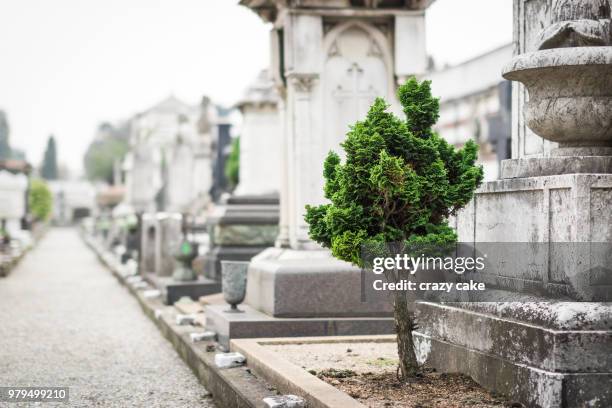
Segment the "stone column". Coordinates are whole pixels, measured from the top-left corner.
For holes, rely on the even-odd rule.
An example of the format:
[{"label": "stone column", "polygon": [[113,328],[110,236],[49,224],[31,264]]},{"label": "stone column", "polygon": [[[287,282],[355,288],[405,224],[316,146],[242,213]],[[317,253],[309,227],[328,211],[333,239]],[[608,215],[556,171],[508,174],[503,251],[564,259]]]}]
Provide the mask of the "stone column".
[{"label": "stone column", "polygon": [[263,70],[249,87],[243,98],[236,105],[243,115],[243,120],[240,138],[240,159],[239,182],[233,194],[237,196],[254,195],[267,195],[278,194],[280,186],[281,165],[281,125],[278,107],[278,97],[275,86],[270,77],[268,70]]}]

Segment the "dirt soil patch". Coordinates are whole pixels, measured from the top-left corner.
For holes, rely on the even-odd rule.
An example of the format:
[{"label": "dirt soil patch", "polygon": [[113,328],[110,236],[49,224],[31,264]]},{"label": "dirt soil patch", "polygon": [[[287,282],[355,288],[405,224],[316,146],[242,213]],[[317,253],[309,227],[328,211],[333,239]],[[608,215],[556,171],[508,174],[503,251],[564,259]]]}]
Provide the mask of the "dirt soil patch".
[{"label": "dirt soil patch", "polygon": [[493,396],[466,375],[439,373],[427,368],[421,377],[407,383],[398,381],[396,372],[398,361],[396,344],[392,342],[370,342],[348,343],[297,343],[266,345],[266,347],[280,353],[282,357],[346,393],[368,407],[377,408],[395,407],[400,408],[493,408],[523,407],[521,404],[513,403],[501,396]]},{"label": "dirt soil patch", "polygon": [[475,408],[504,407],[523,407],[519,404],[513,404],[503,397],[492,396],[470,378],[460,374],[448,374],[432,372],[426,372],[422,377],[408,383],[399,382],[394,371],[381,374],[367,373],[338,378],[332,374],[331,378],[325,370],[316,375],[328,383],[343,391],[367,406],[375,408],[391,407],[414,408],[456,408],[471,407]]}]

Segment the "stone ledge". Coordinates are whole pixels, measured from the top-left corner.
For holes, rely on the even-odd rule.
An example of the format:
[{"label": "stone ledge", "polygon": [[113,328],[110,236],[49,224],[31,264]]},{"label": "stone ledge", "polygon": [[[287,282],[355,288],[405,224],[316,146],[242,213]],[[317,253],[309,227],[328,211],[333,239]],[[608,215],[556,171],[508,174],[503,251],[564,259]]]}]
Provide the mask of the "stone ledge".
[{"label": "stone ledge", "polygon": [[151,283],[154,286],[161,290],[163,298],[165,303],[171,305],[183,297],[189,297],[193,300],[197,300],[202,296],[208,295],[221,292],[221,283],[206,278],[200,277],[194,281],[179,282],[170,277],[158,277],[154,275],[145,275],[145,279]]},{"label": "stone ledge", "polygon": [[515,363],[471,349],[435,339],[421,333],[414,332],[415,345],[421,358],[421,362],[445,372],[459,372],[469,375],[479,384],[490,391],[510,396],[530,407],[539,408],[562,407],[572,408],[612,406],[612,373],[595,373],[583,374],[555,373]]},{"label": "stone ledge", "polygon": [[573,156],[564,157],[560,157],[526,158],[503,160],[501,163],[501,179],[508,179],[567,174],[612,174],[612,156],[583,156],[577,157]]},{"label": "stone ledge", "polygon": [[[612,356],[609,351],[612,347],[612,330],[557,330],[514,319],[500,317],[460,307],[417,301],[416,314],[419,327],[418,332],[422,334],[460,347],[464,347],[518,364],[558,373],[600,373],[611,374]],[[511,310],[515,310],[517,316],[524,315],[523,304],[517,303],[507,307],[506,313],[512,316]],[[602,314],[594,314],[594,319],[602,318]]]},{"label": "stone ledge", "polygon": [[276,337],[327,336],[342,336],[388,334],[392,333],[394,329],[394,322],[392,317],[367,317],[305,318],[277,318],[261,312],[245,304],[240,304],[239,308],[244,313],[225,313],[229,305],[210,305],[206,307],[206,325],[217,333],[219,343],[226,347],[230,345],[230,339]]}]

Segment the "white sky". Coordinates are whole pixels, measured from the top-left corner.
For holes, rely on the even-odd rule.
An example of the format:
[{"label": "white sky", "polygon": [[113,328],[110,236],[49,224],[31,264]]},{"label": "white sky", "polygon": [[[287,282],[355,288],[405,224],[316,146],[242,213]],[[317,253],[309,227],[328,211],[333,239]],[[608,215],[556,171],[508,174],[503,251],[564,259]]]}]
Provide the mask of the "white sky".
[{"label": "white sky", "polygon": [[[248,84],[269,61],[268,27],[252,12],[237,5],[238,0],[0,0],[0,108],[6,111],[11,128],[10,141],[13,147],[25,149],[29,161],[39,166],[48,134],[55,134],[58,144],[59,161],[66,164],[74,171],[81,172],[83,154],[99,122],[123,119],[156,103],[171,93],[189,103],[198,103],[203,94],[209,95],[215,102],[228,105],[236,101]],[[512,0],[437,0],[427,13],[427,48],[438,64],[460,62],[512,40]]]}]

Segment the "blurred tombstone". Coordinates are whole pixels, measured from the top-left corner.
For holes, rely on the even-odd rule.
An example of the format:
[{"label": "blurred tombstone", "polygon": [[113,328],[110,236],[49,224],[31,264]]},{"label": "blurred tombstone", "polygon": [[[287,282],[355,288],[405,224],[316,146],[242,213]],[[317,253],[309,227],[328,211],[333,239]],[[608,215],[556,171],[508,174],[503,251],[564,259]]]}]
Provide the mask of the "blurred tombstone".
[{"label": "blurred tombstone", "polygon": [[25,217],[27,205],[26,200],[28,184],[28,179],[26,175],[19,173],[15,174],[4,170],[0,170],[0,220],[4,220],[4,227],[9,234],[18,234],[21,229],[21,220]]},{"label": "blurred tombstone", "polygon": [[170,213],[159,213],[156,215],[157,229],[155,237],[155,272],[157,276],[171,276],[175,266],[175,260],[174,256],[179,246],[182,235],[181,226],[182,218],[180,214]]},{"label": "blurred tombstone", "polygon": [[157,238],[156,238],[158,229],[157,226],[157,221],[155,215],[150,213],[146,213],[141,216],[141,231],[142,229],[141,238],[141,244],[140,267],[142,275],[149,274],[155,272],[155,262],[156,257],[155,252]]}]

